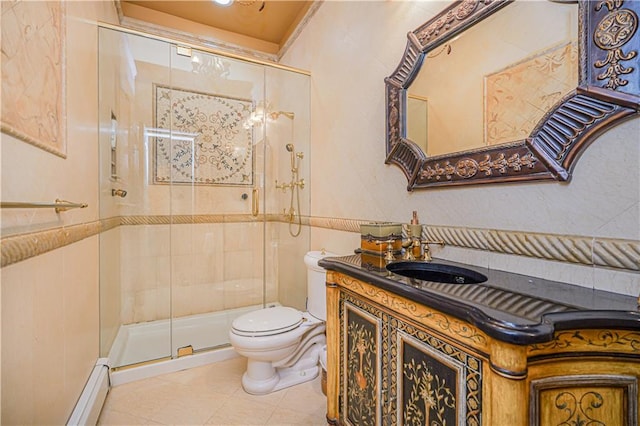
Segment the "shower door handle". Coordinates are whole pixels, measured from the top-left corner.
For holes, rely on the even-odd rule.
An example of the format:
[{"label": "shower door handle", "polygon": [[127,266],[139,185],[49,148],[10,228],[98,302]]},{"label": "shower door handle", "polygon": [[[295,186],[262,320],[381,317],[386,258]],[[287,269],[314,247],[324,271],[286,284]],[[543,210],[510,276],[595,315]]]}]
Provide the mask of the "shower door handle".
[{"label": "shower door handle", "polygon": [[252,214],[254,217],[259,215],[259,190],[258,188],[254,188],[252,192]]}]

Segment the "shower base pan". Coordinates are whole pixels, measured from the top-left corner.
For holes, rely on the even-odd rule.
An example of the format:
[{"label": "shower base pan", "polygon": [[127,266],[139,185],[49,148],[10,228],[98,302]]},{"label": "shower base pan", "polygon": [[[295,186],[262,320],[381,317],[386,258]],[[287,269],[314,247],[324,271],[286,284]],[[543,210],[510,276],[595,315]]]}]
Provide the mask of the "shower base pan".
[{"label": "shower base pan", "polygon": [[[229,346],[228,331],[233,320],[242,314],[262,308],[262,305],[251,306],[218,312],[206,313],[172,319],[160,320],[120,326],[108,357],[111,368],[121,368],[155,361],[168,360],[178,357],[179,353],[191,353],[195,354],[213,349]],[[267,303],[267,307],[279,306],[279,303]]]}]

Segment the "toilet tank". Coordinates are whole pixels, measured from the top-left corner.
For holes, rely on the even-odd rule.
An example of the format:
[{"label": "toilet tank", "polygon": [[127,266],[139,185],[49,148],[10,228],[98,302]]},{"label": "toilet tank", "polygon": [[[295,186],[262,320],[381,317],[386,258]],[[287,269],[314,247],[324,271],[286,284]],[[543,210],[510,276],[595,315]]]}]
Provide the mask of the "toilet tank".
[{"label": "toilet tank", "polygon": [[307,269],[307,312],[319,319],[325,321],[326,319],[326,292],[325,288],[326,278],[326,270],[318,265],[318,261],[326,257],[333,256],[337,256],[337,254],[323,251],[311,251],[306,254],[304,259]]}]

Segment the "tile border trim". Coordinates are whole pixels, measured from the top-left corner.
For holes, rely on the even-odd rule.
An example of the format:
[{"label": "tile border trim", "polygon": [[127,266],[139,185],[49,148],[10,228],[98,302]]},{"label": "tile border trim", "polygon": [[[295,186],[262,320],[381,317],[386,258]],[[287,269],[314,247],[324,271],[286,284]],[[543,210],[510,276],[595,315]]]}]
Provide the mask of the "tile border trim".
[{"label": "tile border trim", "polygon": [[102,232],[117,226],[118,220],[108,219],[104,221],[98,221],[63,227],[54,228],[45,230],[5,237],[0,240],[1,264],[1,268],[71,244]]},{"label": "tile border trim", "polygon": [[[448,245],[456,247],[488,251],[581,265],[603,267],[632,272],[640,272],[640,241],[631,240],[509,231],[455,227],[426,226],[425,236],[430,239],[441,239]],[[81,224],[4,237],[0,240],[1,268],[65,246],[120,226],[143,225],[215,223],[268,222],[289,223],[279,214],[271,214],[255,217],[248,214],[223,214],[219,215],[149,215],[119,216]],[[360,224],[371,222],[366,220],[324,217],[302,216],[302,225],[339,231],[359,233]]]}]

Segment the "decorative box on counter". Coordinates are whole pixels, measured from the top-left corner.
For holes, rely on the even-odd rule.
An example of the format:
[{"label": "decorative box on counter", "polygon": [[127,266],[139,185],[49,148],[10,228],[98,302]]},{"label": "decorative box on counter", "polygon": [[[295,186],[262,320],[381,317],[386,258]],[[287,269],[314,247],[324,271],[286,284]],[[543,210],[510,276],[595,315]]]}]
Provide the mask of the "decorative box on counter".
[{"label": "decorative box on counter", "polygon": [[400,254],[402,247],[402,224],[398,223],[384,222],[375,222],[360,225],[361,235],[361,248],[364,253],[384,256],[387,250],[390,241],[394,254]]},{"label": "decorative box on counter", "polygon": [[377,271],[378,272],[382,272],[386,270],[386,266],[388,262],[385,259],[383,255],[375,254],[371,254],[362,250],[360,254],[361,258],[361,266],[369,270]]}]

